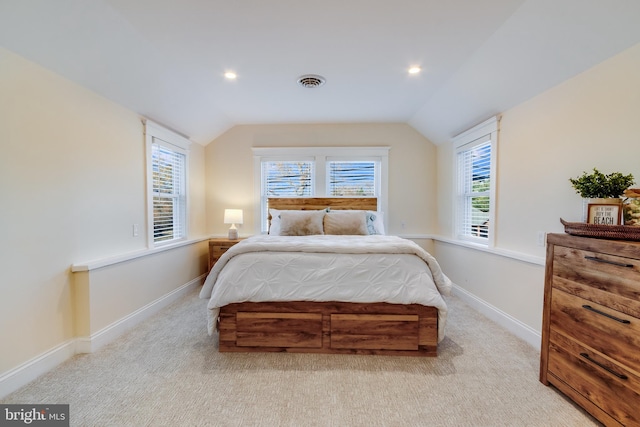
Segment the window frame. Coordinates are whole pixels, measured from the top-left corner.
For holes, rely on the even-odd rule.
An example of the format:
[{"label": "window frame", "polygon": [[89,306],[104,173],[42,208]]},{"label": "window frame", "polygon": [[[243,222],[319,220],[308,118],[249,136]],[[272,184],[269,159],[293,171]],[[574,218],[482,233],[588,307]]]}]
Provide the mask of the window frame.
[{"label": "window frame", "polygon": [[[179,241],[186,240],[189,234],[189,198],[188,194],[189,182],[189,154],[191,141],[184,137],[160,125],[149,120],[143,120],[145,135],[146,163],[147,199],[147,247],[151,248],[165,246]],[[153,179],[153,163],[152,148],[154,144],[177,153],[183,154],[185,157],[183,185],[181,189],[182,197],[184,197],[184,212],[182,215],[182,221],[184,226],[181,234],[169,240],[155,241],[154,236],[154,202]]]},{"label": "window frame", "polygon": [[[255,205],[258,213],[255,220],[256,228],[264,235],[267,231],[262,220],[262,212],[266,202],[263,198],[262,173],[262,163],[268,161],[307,161],[312,160],[314,164],[312,181],[315,192],[311,197],[337,197],[328,195],[328,162],[335,161],[372,161],[379,162],[376,179],[378,206],[378,211],[387,212],[388,196],[388,159],[390,147],[386,146],[377,147],[252,147],[254,159],[254,179]],[[384,215],[385,229],[388,216]]]},{"label": "window frame", "polygon": [[[458,240],[468,241],[487,247],[495,247],[496,221],[496,194],[498,146],[499,116],[495,116],[460,134],[453,138],[454,153],[453,158],[454,187],[453,208],[454,221],[453,228],[453,237]],[[489,205],[488,234],[486,238],[465,233],[463,223],[469,220],[463,210],[463,205],[469,196],[465,196],[461,190],[462,184],[459,158],[462,153],[467,152],[489,141],[491,151],[489,172],[490,187],[488,191]]]}]

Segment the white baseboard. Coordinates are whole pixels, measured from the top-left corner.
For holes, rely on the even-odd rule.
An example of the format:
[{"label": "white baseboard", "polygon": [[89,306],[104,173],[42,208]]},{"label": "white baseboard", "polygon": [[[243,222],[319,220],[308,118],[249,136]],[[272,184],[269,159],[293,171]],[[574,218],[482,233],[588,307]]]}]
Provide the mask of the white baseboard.
[{"label": "white baseboard", "polygon": [[177,300],[194,287],[201,285],[206,276],[206,274],[196,278],[184,285],[156,300],[144,306],[130,314],[95,333],[87,337],[78,337],[76,340],[76,353],[92,353],[110,342],[144,320],[155,314]]},{"label": "white baseboard", "polygon": [[455,284],[453,286],[453,293],[470,306],[476,310],[512,333],[532,346],[539,351],[541,347],[541,334],[537,331],[513,317],[474,295]]},{"label": "white baseboard", "polygon": [[115,339],[131,328],[153,315],[177,300],[193,288],[201,285],[206,277],[205,273],[171,292],[137,310],[129,315],[117,321],[88,337],[81,337],[70,340],[53,348],[7,372],[0,375],[0,399],[15,391],[61,364],[76,354],[93,352]]},{"label": "white baseboard", "polygon": [[0,399],[25,385],[51,370],[76,354],[75,349],[75,338],[53,348],[11,370],[0,375]]}]

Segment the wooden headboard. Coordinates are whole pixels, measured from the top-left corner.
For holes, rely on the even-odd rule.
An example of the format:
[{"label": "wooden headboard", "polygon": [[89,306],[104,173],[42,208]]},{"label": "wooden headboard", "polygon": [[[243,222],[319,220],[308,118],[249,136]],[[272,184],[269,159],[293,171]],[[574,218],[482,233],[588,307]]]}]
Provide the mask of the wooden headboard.
[{"label": "wooden headboard", "polygon": [[377,211],[377,198],[373,197],[363,198],[351,198],[341,197],[339,198],[268,198],[268,208],[282,210],[317,210],[329,207],[333,210],[366,210]]}]

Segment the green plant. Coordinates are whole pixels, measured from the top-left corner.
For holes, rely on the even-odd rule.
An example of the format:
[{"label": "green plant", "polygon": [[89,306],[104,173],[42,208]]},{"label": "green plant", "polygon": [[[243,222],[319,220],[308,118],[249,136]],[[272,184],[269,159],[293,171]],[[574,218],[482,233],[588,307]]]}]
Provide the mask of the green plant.
[{"label": "green plant", "polygon": [[624,175],[619,172],[616,172],[606,175],[594,168],[593,173],[589,174],[585,172],[579,177],[569,179],[573,187],[580,196],[584,198],[617,198],[621,196],[627,188],[634,184],[634,178],[632,174]]}]

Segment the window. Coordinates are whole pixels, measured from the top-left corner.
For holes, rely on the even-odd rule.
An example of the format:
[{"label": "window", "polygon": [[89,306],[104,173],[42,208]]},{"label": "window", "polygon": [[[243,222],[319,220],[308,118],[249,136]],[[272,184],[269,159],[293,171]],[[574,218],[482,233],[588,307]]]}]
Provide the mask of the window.
[{"label": "window", "polygon": [[185,236],[186,201],[185,188],[184,184],[186,155],[166,147],[156,140],[152,145],[153,204],[153,211],[154,225],[153,230],[154,242],[160,242]]},{"label": "window", "polygon": [[265,232],[268,228],[268,208],[267,199],[270,197],[310,197],[315,194],[314,187],[314,160],[266,160],[261,163],[261,191],[260,206],[261,230]]},{"label": "window", "polygon": [[182,137],[147,120],[145,127],[147,146],[148,167],[149,225],[150,223],[149,238],[150,246],[166,243],[185,238],[187,234],[187,173],[189,141]]},{"label": "window", "polygon": [[266,161],[262,163],[262,180],[264,187],[264,194],[268,197],[301,197],[310,196],[314,193],[313,188],[313,161]]},{"label": "window", "polygon": [[341,196],[352,197],[371,197],[376,196],[376,177],[380,175],[377,172],[379,162],[371,161],[329,161],[327,164],[328,170],[327,174],[328,178],[328,194],[333,197]]},{"label": "window", "polygon": [[456,234],[458,238],[489,245],[493,244],[493,225],[495,221],[495,184],[495,163],[497,140],[497,119],[493,118],[456,137],[453,142],[456,149],[456,182],[457,192],[455,214]]},{"label": "window", "polygon": [[322,147],[306,148],[296,147],[294,148],[254,148],[255,174],[257,178],[256,185],[260,195],[259,205],[261,214],[259,219],[261,232],[266,232],[268,227],[267,221],[268,215],[267,198],[272,197],[377,197],[380,211],[386,208],[388,147]]}]

